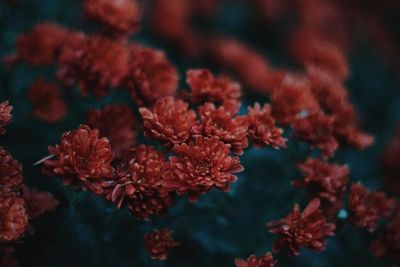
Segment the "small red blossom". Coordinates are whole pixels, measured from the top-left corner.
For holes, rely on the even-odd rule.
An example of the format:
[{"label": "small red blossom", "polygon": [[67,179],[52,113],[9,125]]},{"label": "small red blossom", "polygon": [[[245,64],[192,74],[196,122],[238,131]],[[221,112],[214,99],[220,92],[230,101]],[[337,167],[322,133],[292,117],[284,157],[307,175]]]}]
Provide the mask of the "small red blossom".
[{"label": "small red blossom", "polygon": [[33,66],[48,65],[53,63],[59,56],[63,48],[68,46],[72,48],[74,47],[84,40],[84,35],[78,32],[73,32],[60,26],[47,23],[42,23],[36,25],[31,31],[20,35],[17,40],[17,54],[7,59],[6,60],[12,63],[19,60]]},{"label": "small red blossom", "polygon": [[135,0],[85,0],[83,9],[85,16],[89,19],[100,22],[107,33],[122,35],[127,35],[135,31],[139,28],[140,14],[139,6]]},{"label": "small red blossom", "polygon": [[375,240],[371,243],[370,248],[373,253],[378,257],[394,257],[397,262],[400,263],[400,214],[399,213],[388,225],[382,234]]},{"label": "small red blossom", "polygon": [[106,95],[108,86],[117,87],[121,82],[128,74],[130,56],[128,48],[122,43],[100,35],[94,35],[88,37],[77,47],[73,49],[64,48],[59,58],[59,64],[58,77],[65,83],[69,85],[77,82],[81,90],[83,95],[87,95],[89,92],[93,92],[97,97],[102,97]]},{"label": "small red blossom", "polygon": [[248,121],[246,116],[236,116],[233,110],[237,108],[236,105],[230,106],[226,105],[217,107],[212,103],[208,102],[198,108],[198,113],[202,121],[193,127],[191,131],[195,134],[200,134],[209,137],[217,137],[225,143],[230,144],[233,152],[240,155],[243,154],[243,150],[248,147]]},{"label": "small red blossom", "polygon": [[5,127],[11,123],[13,118],[11,112],[13,108],[13,106],[8,104],[10,103],[8,101],[4,101],[0,103],[0,135],[3,134],[5,134],[6,130]]},{"label": "small red blossom", "polygon": [[316,197],[320,198],[322,202],[321,208],[327,217],[333,217],[342,206],[342,198],[349,180],[349,169],[347,165],[341,165],[325,162],[319,159],[308,158],[307,161],[297,165],[303,174],[303,180],[293,180],[291,185],[306,189],[311,199]]},{"label": "small red blossom", "polygon": [[18,240],[24,235],[28,228],[28,217],[25,205],[24,199],[15,194],[12,193],[8,194],[4,194],[0,195],[0,243],[14,241]]},{"label": "small red blossom", "polygon": [[176,144],[180,144],[188,140],[191,135],[190,132],[191,127],[197,122],[196,117],[196,113],[192,110],[190,110],[188,104],[181,100],[170,97],[165,97],[156,102],[151,109],[142,107],[139,110],[143,120],[143,129],[146,137],[155,139],[159,141],[167,147],[171,147]]},{"label": "small red blossom", "polygon": [[100,110],[98,109],[93,109],[89,110],[87,123],[91,128],[99,130],[101,135],[106,137],[110,140],[111,146],[116,156],[121,156],[127,150],[135,145],[137,141],[138,127],[132,110],[128,105],[116,104],[114,105],[109,105]]},{"label": "small red blossom", "polygon": [[262,107],[257,103],[252,107],[248,107],[248,117],[247,115],[249,126],[248,132],[249,134],[249,138],[253,140],[254,147],[271,146],[275,148],[282,148],[286,147],[286,143],[287,139],[282,137],[283,129],[277,128],[275,124],[275,120],[271,114],[271,110],[270,106],[266,104]]},{"label": "small red blossom", "polygon": [[317,101],[311,92],[310,87],[308,81],[300,77],[290,75],[286,75],[286,76],[281,85],[274,90],[271,95],[272,106],[271,113],[276,120],[280,123],[285,125],[292,123],[296,119],[301,117],[301,113],[311,114],[315,112],[319,111],[319,105]]},{"label": "small red blossom", "polygon": [[192,101],[196,103],[213,102],[217,104],[221,104],[227,101],[239,101],[241,94],[241,86],[227,77],[223,76],[218,77],[214,77],[212,73],[209,70],[201,69],[199,70],[189,70],[186,74],[187,78],[187,82],[191,89],[190,93],[190,97]]},{"label": "small red blossom", "polygon": [[330,116],[327,116],[320,112],[318,113],[314,113],[302,118],[299,118],[293,121],[292,126],[294,133],[295,137],[300,140],[309,143],[313,147],[319,148],[324,156],[328,157],[332,157],[338,147],[338,143],[335,138],[334,131],[334,118]]},{"label": "small red blossom", "polygon": [[59,87],[55,84],[46,83],[43,79],[39,79],[31,85],[29,90],[28,97],[33,107],[33,113],[36,117],[45,122],[52,123],[57,122],[61,120],[66,116],[67,112],[67,106],[65,102],[61,96]]},{"label": "small red blossom", "polygon": [[167,228],[166,228],[159,230],[155,229],[153,232],[145,234],[144,238],[145,246],[144,246],[146,250],[150,253],[152,259],[163,260],[167,259],[168,251],[170,249],[173,247],[180,245],[180,242],[176,241],[172,239],[172,232]]},{"label": "small red blossom", "polygon": [[252,255],[246,260],[240,259],[235,259],[235,263],[236,267],[276,267],[276,261],[273,257],[271,253],[268,252],[263,255],[259,257]]},{"label": "small red blossom", "polygon": [[100,136],[98,129],[91,130],[89,126],[85,125],[81,125],[80,127],[72,131],[64,133],[61,139],[61,144],[54,146],[49,146],[49,152],[55,158],[44,161],[44,171],[47,175],[56,176],[61,176],[66,184],[82,185],[90,189],[96,193],[101,193],[106,182],[104,179],[113,176],[113,168],[111,165],[113,158],[112,150],[108,139]]},{"label": "small red blossom", "polygon": [[177,70],[165,56],[164,52],[155,49],[147,48],[137,45],[131,45],[130,50],[132,61],[125,83],[131,94],[133,99],[141,106],[151,104],[164,97],[174,95],[178,87],[179,77]]},{"label": "small red blossom", "polygon": [[349,218],[352,223],[356,226],[361,228],[365,228],[372,233],[376,228],[378,219],[382,218],[386,218],[390,216],[394,207],[395,203],[394,199],[388,199],[383,192],[371,192],[366,189],[359,184],[352,184],[349,195]]},{"label": "small red blossom", "polygon": [[59,203],[57,199],[54,196],[47,192],[40,192],[36,190],[35,189],[31,190],[25,187],[22,196],[26,202],[28,217],[29,215],[29,219],[33,219],[37,218],[43,214],[47,212],[55,210]]},{"label": "small red blossom", "polygon": [[18,161],[14,160],[12,156],[5,150],[0,146],[0,194],[13,192],[16,193],[20,192],[23,186],[22,169],[22,165]]},{"label": "small red blossom", "polygon": [[163,186],[163,181],[162,174],[164,170],[165,160],[163,153],[150,146],[141,145],[136,148],[130,150],[122,163],[117,167],[116,176],[110,186],[112,190],[106,197],[111,201],[119,208],[125,204],[133,214],[136,219],[142,219],[147,220],[151,215],[155,215],[167,210],[172,204],[171,196]]},{"label": "small red blossom", "polygon": [[177,155],[169,157],[169,162],[167,170],[163,175],[166,188],[171,191],[176,191],[179,195],[189,192],[189,201],[193,202],[197,200],[199,196],[209,191],[214,187],[222,191],[226,192],[230,190],[230,184],[238,179],[234,174],[242,171],[243,169],[238,157],[233,157],[229,156],[230,150],[230,145],[222,143],[217,137],[206,138],[206,137],[196,136],[193,143],[188,144],[176,145],[172,151]]},{"label": "small red blossom", "polygon": [[280,251],[283,247],[287,247],[291,253],[297,256],[300,254],[300,248],[303,247],[308,248],[317,252],[324,251],[326,244],[325,238],[328,236],[334,236],[335,224],[328,223],[321,210],[319,209],[320,205],[320,199],[312,199],[302,213],[298,204],[295,205],[292,212],[282,219],[270,222],[267,225],[271,234],[279,234],[279,237],[274,246],[274,251]]}]

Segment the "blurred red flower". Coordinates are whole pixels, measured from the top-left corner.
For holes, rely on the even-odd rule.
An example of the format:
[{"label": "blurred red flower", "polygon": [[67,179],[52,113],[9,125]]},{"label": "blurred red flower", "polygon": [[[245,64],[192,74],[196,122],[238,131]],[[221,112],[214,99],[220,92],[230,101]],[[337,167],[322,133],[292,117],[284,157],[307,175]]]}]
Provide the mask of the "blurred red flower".
[{"label": "blurred red flower", "polygon": [[12,156],[7,151],[0,147],[0,194],[10,193],[12,192],[16,193],[20,192],[23,186],[22,165],[18,161],[14,160]]},{"label": "blurred red flower", "polygon": [[65,102],[62,98],[60,94],[60,89],[56,84],[52,83],[46,83],[43,79],[39,79],[31,85],[29,90],[28,97],[33,107],[33,113],[36,117],[45,122],[49,123],[53,123],[57,122],[61,120],[66,116],[67,112],[67,106]]},{"label": "blurred red flower", "polygon": [[377,225],[377,222],[381,217],[386,218],[390,216],[394,207],[395,203],[394,199],[388,199],[383,192],[371,192],[366,189],[359,184],[353,184],[351,187],[348,200],[349,206],[349,218],[352,223],[356,226],[361,228],[365,228],[370,232],[374,231]]},{"label": "blurred red flower", "polygon": [[163,97],[168,96],[173,96],[178,88],[179,76],[177,70],[167,58],[163,52],[159,50],[144,47],[137,45],[131,45],[129,49],[130,49],[132,63],[131,63],[127,77],[125,80],[125,85],[131,93],[132,97],[140,106],[152,104]]},{"label": "blurred red flower", "polygon": [[176,145],[173,150],[176,155],[169,158],[168,168],[163,176],[165,180],[165,187],[171,191],[176,191],[179,195],[189,192],[189,201],[193,202],[197,200],[201,194],[206,193],[214,187],[222,191],[226,192],[230,190],[230,184],[238,179],[234,174],[243,170],[238,157],[233,157],[229,156],[230,152],[230,145],[225,144],[216,137],[207,138],[207,137],[196,136],[193,143],[188,144]]},{"label": "blurred red flower", "polygon": [[6,242],[15,241],[19,240],[25,233],[29,227],[28,222],[28,217],[25,205],[24,199],[13,193],[7,194],[1,194],[0,197],[0,243]]},{"label": "blurred red flower", "polygon": [[138,128],[132,109],[127,105],[115,104],[113,105],[109,105],[100,110],[98,109],[93,109],[89,110],[87,123],[91,128],[99,130],[101,135],[107,137],[110,141],[114,154],[118,157],[124,154],[127,150],[135,145],[137,141]]},{"label": "blurred red flower", "polygon": [[167,259],[168,251],[171,248],[180,245],[180,242],[172,240],[172,232],[167,228],[165,228],[160,230],[155,229],[153,232],[145,234],[144,236],[145,248],[150,254],[152,259],[163,260]]},{"label": "blurred red flower", "polygon": [[280,251],[283,247],[287,247],[291,253],[297,256],[300,254],[300,247],[308,248],[317,252],[324,251],[326,244],[325,238],[328,236],[334,236],[335,224],[328,223],[321,210],[319,209],[320,205],[320,199],[312,199],[302,213],[298,204],[295,204],[292,212],[282,219],[270,222],[267,225],[271,234],[280,234],[274,246],[274,251]]},{"label": "blurred red flower", "polygon": [[13,116],[12,116],[11,112],[13,108],[13,106],[8,104],[10,103],[8,101],[4,101],[0,103],[0,135],[5,133],[6,131],[5,126],[9,125],[12,121]]},{"label": "blurred red flower", "polygon": [[246,260],[240,259],[235,259],[235,263],[236,267],[276,267],[276,261],[273,257],[271,253],[265,253],[265,254],[259,257],[252,255]]},{"label": "blurred red flower", "polygon": [[127,35],[133,32],[138,30],[139,26],[139,22],[141,18],[139,7],[136,0],[85,0],[83,8],[84,13],[87,18],[101,23],[105,31],[108,33],[120,35]]},{"label": "blurred red flower", "polygon": [[190,109],[187,103],[181,100],[170,97],[164,97],[156,102],[151,109],[143,107],[139,109],[141,115],[143,120],[143,129],[146,137],[155,139],[159,141],[168,148],[172,147],[176,144],[180,144],[186,141],[190,138],[190,128],[197,122],[196,117],[196,113]]},{"label": "blurred red flower", "polygon": [[26,187],[25,186],[22,196],[26,202],[28,217],[29,215],[29,219],[34,219],[49,211],[53,211],[57,207],[59,203],[57,199],[54,196],[47,192],[40,192],[35,189],[31,190]]},{"label": "blurred red flower", "polygon": [[375,240],[371,244],[370,248],[373,253],[378,257],[383,257],[387,256],[390,257],[394,257],[398,264],[400,261],[400,214],[397,215],[388,225],[382,234]]}]

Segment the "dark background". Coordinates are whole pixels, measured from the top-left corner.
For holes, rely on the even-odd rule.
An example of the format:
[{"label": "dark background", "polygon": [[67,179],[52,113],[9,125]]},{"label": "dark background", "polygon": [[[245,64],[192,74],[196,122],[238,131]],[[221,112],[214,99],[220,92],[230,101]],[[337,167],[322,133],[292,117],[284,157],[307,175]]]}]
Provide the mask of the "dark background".
[{"label": "dark background", "polygon": [[[249,149],[241,159],[246,171],[240,174],[230,193],[213,191],[203,197],[196,204],[189,204],[183,199],[176,199],[175,204],[168,215],[162,215],[147,222],[135,221],[127,210],[116,211],[111,205],[87,192],[76,192],[69,188],[64,188],[59,180],[43,176],[39,167],[33,167],[33,163],[47,155],[47,145],[58,143],[61,134],[85,121],[87,108],[125,101],[129,96],[122,92],[114,92],[104,99],[82,98],[77,90],[63,92],[69,104],[68,117],[60,123],[48,125],[31,116],[31,107],[27,99],[27,88],[36,79],[43,76],[48,80],[54,79],[54,67],[37,68],[21,65],[11,70],[0,64],[0,101],[8,99],[14,107],[14,122],[8,129],[6,135],[0,137],[0,144],[24,165],[24,174],[28,185],[52,192],[60,201],[60,206],[55,212],[44,215],[32,223],[32,234],[27,235],[17,247],[17,256],[21,266],[169,266],[177,267],[204,266],[210,267],[232,266],[235,257],[245,258],[252,253],[259,255],[271,249],[275,237],[267,232],[266,222],[284,216],[297,201],[305,205],[304,192],[289,185],[291,179],[299,177],[294,164],[309,155],[306,145],[291,141],[288,149],[278,151],[268,148],[259,150]],[[363,129],[376,137],[376,143],[363,152],[343,149],[334,157],[336,161],[350,166],[352,181],[360,181],[369,188],[379,188],[382,171],[380,164],[381,154],[393,135],[400,117],[400,91],[397,72],[386,63],[379,51],[366,41],[360,41],[350,55],[351,74],[346,83],[352,100],[360,115]],[[0,5],[0,57],[13,53],[17,34],[30,30],[37,22],[48,21],[91,32],[96,27],[82,19],[80,8],[81,0],[19,0],[17,5],[1,0]],[[340,223],[337,235],[329,240],[326,251],[319,254],[304,250],[299,257],[289,258],[284,255],[277,255],[281,266],[311,267],[332,266],[353,267],[388,266],[388,262],[375,260],[367,246],[374,236],[345,223]],[[220,9],[211,29],[246,41],[263,52],[277,67],[290,64],[281,48],[279,36],[262,31],[252,21],[252,12],[239,3],[229,2]],[[161,262],[152,261],[143,249],[143,234],[157,227],[170,227],[182,245],[172,250],[167,261]],[[142,32],[134,36],[134,40],[165,50],[169,57],[183,74],[186,68],[209,67],[205,62],[187,60],[154,37],[146,25],[146,17]],[[248,92],[244,101],[244,106],[253,101],[266,101],[263,97]]]}]

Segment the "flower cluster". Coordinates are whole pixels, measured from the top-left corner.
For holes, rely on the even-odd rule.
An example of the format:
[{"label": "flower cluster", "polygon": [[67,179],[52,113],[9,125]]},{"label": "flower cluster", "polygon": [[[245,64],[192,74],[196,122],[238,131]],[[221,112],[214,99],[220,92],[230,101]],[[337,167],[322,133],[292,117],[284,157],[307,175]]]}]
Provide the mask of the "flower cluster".
[{"label": "flower cluster", "polygon": [[292,212],[282,219],[270,222],[267,225],[271,233],[279,234],[278,240],[276,242],[274,248],[275,251],[280,251],[283,247],[287,247],[292,254],[296,255],[300,254],[300,248],[303,247],[319,252],[324,250],[326,245],[325,237],[334,235],[335,225],[327,222],[320,208],[320,199],[313,199],[301,213],[298,203],[295,205]]},{"label": "flower cluster", "polygon": [[349,198],[348,203],[349,201],[350,220],[354,225],[361,228],[365,228],[371,232],[375,230],[379,218],[386,218],[390,216],[392,211],[394,207],[394,199],[388,199],[383,192],[370,192],[359,184],[353,184],[350,189]]},{"label": "flower cluster", "polygon": [[66,116],[67,112],[67,106],[65,102],[62,98],[60,94],[60,89],[56,84],[52,84],[46,83],[43,79],[39,79],[34,83],[30,86],[28,97],[33,107],[33,115],[45,122],[52,123],[57,122],[61,120]]},{"label": "flower cluster", "polygon": [[246,260],[240,259],[236,259],[235,262],[236,267],[276,267],[276,261],[273,257],[271,253],[265,253],[265,254],[259,257],[252,255]]},{"label": "flower cluster", "polygon": [[6,131],[5,126],[6,126],[12,122],[12,116],[11,112],[13,108],[9,103],[8,101],[4,101],[0,103],[0,134],[4,134]]},{"label": "flower cluster", "polygon": [[167,228],[163,228],[165,229],[157,230],[157,229],[150,233],[145,234],[144,239],[145,244],[145,248],[150,254],[153,259],[164,260],[167,258],[168,250],[180,244],[179,242],[172,239],[172,235],[171,231]]}]

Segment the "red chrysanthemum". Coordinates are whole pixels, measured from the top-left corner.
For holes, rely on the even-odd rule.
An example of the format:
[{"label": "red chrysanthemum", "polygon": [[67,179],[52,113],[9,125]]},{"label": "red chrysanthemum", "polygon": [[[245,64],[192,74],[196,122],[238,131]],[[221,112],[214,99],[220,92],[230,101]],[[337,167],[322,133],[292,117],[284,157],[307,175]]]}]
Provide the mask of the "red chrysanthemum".
[{"label": "red chrysanthemum", "polygon": [[165,157],[162,152],[158,151],[150,146],[141,145],[136,148],[129,151],[124,161],[118,167],[116,171],[116,177],[109,187],[113,190],[106,196],[110,200],[119,208],[125,204],[133,214],[135,218],[147,220],[151,215],[155,215],[167,210],[172,204],[171,196],[163,186],[163,181],[162,174],[164,170],[165,161]]},{"label": "red chrysanthemum", "polygon": [[9,125],[12,121],[12,117],[13,119],[11,112],[13,108],[13,106],[8,104],[10,103],[8,101],[4,101],[0,103],[0,134],[4,134],[6,131],[5,126]]},{"label": "red chrysanthemum", "polygon": [[83,94],[86,95],[92,91],[96,96],[101,97],[105,96],[107,88],[111,86],[115,87],[119,86],[121,82],[128,74],[130,56],[128,48],[122,43],[100,35],[94,35],[86,38],[84,42],[74,49],[64,48],[59,58],[59,64],[58,77],[67,84],[71,84],[77,82]]},{"label": "red chrysanthemum", "polygon": [[206,137],[196,136],[194,142],[188,144],[176,145],[173,150],[176,155],[169,158],[168,170],[164,173],[165,187],[171,191],[175,191],[179,194],[189,193],[189,201],[193,202],[197,200],[200,195],[206,193],[214,187],[222,191],[226,192],[230,190],[230,184],[238,179],[234,174],[242,171],[243,169],[238,157],[233,157],[229,156],[230,152],[230,145],[222,143],[217,137],[206,138]]},{"label": "red chrysanthemum", "polygon": [[155,229],[153,232],[145,234],[144,238],[145,246],[144,246],[146,250],[150,253],[152,259],[163,260],[167,259],[168,251],[171,248],[180,245],[180,242],[176,241],[172,239],[172,232],[167,228],[166,228],[159,230]]},{"label": "red chrysanthemum", "polygon": [[241,96],[241,86],[227,77],[223,76],[218,77],[214,77],[212,73],[208,70],[202,69],[204,70],[189,70],[186,74],[187,78],[187,82],[191,89],[190,94],[190,99],[196,103],[213,102],[217,104],[221,104],[227,101],[233,101],[237,102]]},{"label": "red chrysanthemum", "polygon": [[370,232],[374,231],[377,225],[378,219],[382,218],[386,218],[390,216],[393,209],[395,203],[394,199],[388,199],[383,192],[379,192],[377,191],[371,192],[366,189],[359,184],[353,184],[351,187],[348,200],[349,206],[349,218],[352,223],[356,226],[361,228],[365,228]]},{"label": "red chrysanthemum", "polygon": [[22,197],[23,197],[26,203],[28,216],[29,216],[29,219],[34,219],[49,211],[53,211],[57,207],[59,203],[57,199],[54,196],[47,192],[40,192],[35,189],[31,190],[25,187],[23,191]]},{"label": "red chrysanthemum", "polygon": [[166,146],[171,147],[176,144],[180,144],[188,140],[190,136],[190,128],[197,122],[196,117],[196,113],[192,110],[189,109],[188,104],[181,100],[177,99],[177,100],[172,97],[166,97],[157,101],[151,109],[145,108],[143,107],[139,109],[143,120],[143,129],[146,137],[156,139]]},{"label": "red chrysanthemum", "polygon": [[276,261],[273,257],[271,253],[268,252],[263,255],[259,257],[252,255],[245,260],[241,259],[235,259],[235,263],[236,267],[276,267]]},{"label": "red chrysanthemum", "polygon": [[114,105],[109,105],[100,110],[98,109],[93,109],[89,111],[87,124],[92,128],[100,131],[101,135],[107,137],[110,141],[113,151],[116,156],[121,156],[127,150],[135,145],[137,141],[137,124],[132,109],[125,105],[116,104]]},{"label": "red chrysanthemum", "polygon": [[252,107],[248,107],[248,117],[247,115],[249,126],[248,132],[249,134],[249,138],[252,139],[254,147],[271,146],[275,148],[281,148],[286,147],[286,138],[282,137],[283,130],[281,128],[277,128],[275,124],[275,120],[271,114],[271,110],[270,105],[266,104],[262,107],[257,103]]},{"label": "red chrysanthemum", "polygon": [[73,32],[60,26],[47,23],[42,23],[36,25],[31,31],[20,35],[17,40],[17,54],[7,60],[12,62],[20,60],[30,65],[36,66],[52,64],[58,57],[64,47],[74,48],[84,40],[84,35],[78,32]]},{"label": "red chrysanthemum", "polygon": [[303,174],[303,180],[293,180],[291,185],[298,187],[305,188],[311,198],[319,197],[322,202],[322,209],[327,216],[334,215],[342,206],[342,198],[349,180],[349,170],[347,165],[330,164],[319,159],[308,158],[307,161],[297,165]]},{"label": "red chrysanthemum", "polygon": [[271,112],[274,118],[280,123],[285,124],[289,124],[302,115],[302,113],[311,114],[319,110],[319,106],[318,103],[311,92],[309,84],[306,80],[301,78],[289,75],[287,74],[280,87],[276,88],[273,92],[271,96],[272,106]]},{"label": "red chrysanthemum", "polygon": [[298,204],[295,205],[293,211],[284,218],[282,219],[270,222],[267,225],[269,229],[270,233],[279,234],[279,237],[275,244],[274,249],[276,251],[280,251],[283,247],[287,247],[291,253],[297,256],[300,254],[300,248],[303,247],[319,252],[324,250],[326,245],[325,237],[334,235],[335,225],[327,222],[321,210],[319,209],[320,203],[320,199],[312,199],[302,213]]},{"label": "red chrysanthemum", "polygon": [[235,116],[236,111],[230,106],[223,106],[217,107],[212,103],[208,102],[198,108],[198,113],[202,121],[196,125],[192,129],[193,134],[200,134],[209,137],[217,137],[225,143],[230,144],[233,152],[237,154],[243,154],[243,150],[248,147],[248,121],[246,116]]},{"label": "red chrysanthemum", "polygon": [[113,174],[113,168],[111,165],[113,158],[112,150],[108,139],[100,136],[98,129],[91,130],[89,126],[85,125],[81,125],[80,127],[72,131],[64,133],[61,139],[61,144],[54,146],[49,146],[49,153],[56,158],[43,161],[45,173],[52,176],[61,176],[66,184],[82,185],[90,189],[96,193],[101,193],[106,184],[105,178],[110,178]]},{"label": "red chrysanthemum", "polygon": [[0,195],[0,243],[5,242],[15,241],[20,239],[24,234],[28,228],[28,216],[26,211],[24,199],[15,194],[11,193],[9,194],[4,194]]},{"label": "red chrysanthemum", "polygon": [[179,76],[177,71],[162,51],[154,49],[142,47],[138,45],[131,45],[130,49],[132,61],[126,81],[126,85],[130,91],[133,98],[137,103],[139,105],[145,105],[152,104],[163,97],[174,95],[178,86]]},{"label": "red chrysanthemum", "polygon": [[330,116],[327,116],[320,112],[318,113],[310,114],[307,116],[294,120],[292,124],[292,129],[293,127],[295,137],[300,140],[309,143],[313,147],[319,148],[324,156],[328,157],[332,157],[338,147],[338,144],[335,138],[334,131],[334,118]]},{"label": "red chrysanthemum", "polygon": [[65,102],[60,95],[60,91],[59,87],[55,84],[46,83],[42,78],[33,83],[29,90],[28,97],[33,107],[33,113],[36,117],[45,122],[52,123],[57,122],[61,120],[66,116],[67,112],[67,106]]},{"label": "red chrysanthemum", "polygon": [[12,156],[5,150],[0,146],[0,194],[5,193],[16,192],[20,192],[22,188],[23,184],[22,171],[22,165],[18,161],[14,160]]},{"label": "red chrysanthemum", "polygon": [[398,263],[400,263],[400,214],[398,214],[388,225],[383,233],[375,240],[371,244],[370,248],[374,254],[378,257],[393,256]]},{"label": "red chrysanthemum", "polygon": [[127,35],[135,31],[139,28],[140,14],[139,6],[135,0],[85,0],[83,9],[85,16],[89,19],[100,22],[107,33],[122,35]]}]

